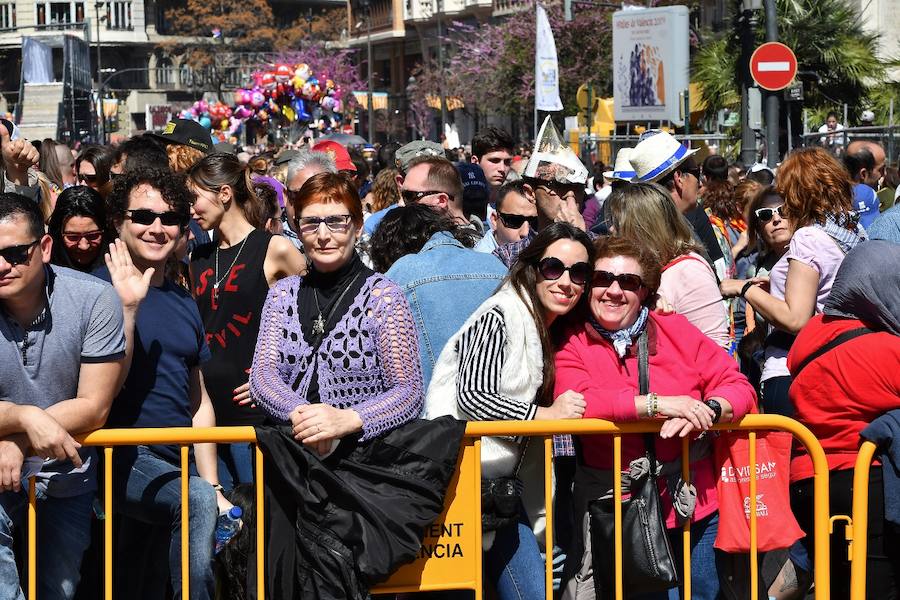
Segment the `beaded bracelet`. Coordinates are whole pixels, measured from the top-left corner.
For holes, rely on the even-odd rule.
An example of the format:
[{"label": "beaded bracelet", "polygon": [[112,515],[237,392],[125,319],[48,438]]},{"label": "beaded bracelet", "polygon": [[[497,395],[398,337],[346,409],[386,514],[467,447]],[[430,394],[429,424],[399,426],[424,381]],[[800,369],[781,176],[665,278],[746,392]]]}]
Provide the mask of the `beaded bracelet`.
[{"label": "beaded bracelet", "polygon": [[653,392],[647,393],[646,405],[647,413],[649,418],[654,418],[658,415],[659,411],[659,405],[658,394]]}]

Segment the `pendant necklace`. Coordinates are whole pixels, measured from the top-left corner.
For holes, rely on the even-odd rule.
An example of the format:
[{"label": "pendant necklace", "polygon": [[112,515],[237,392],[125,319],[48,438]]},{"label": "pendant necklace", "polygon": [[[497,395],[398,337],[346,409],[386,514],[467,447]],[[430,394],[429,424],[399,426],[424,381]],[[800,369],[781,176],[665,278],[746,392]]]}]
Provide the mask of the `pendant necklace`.
[{"label": "pendant necklace", "polygon": [[320,336],[324,334],[326,325],[333,315],[335,311],[340,304],[342,300],[359,276],[358,272],[344,289],[332,307],[327,316],[323,318],[322,311],[318,299],[317,290],[313,287],[314,298],[318,315],[313,321],[312,332],[313,336]]},{"label": "pendant necklace", "polygon": [[225,272],[221,279],[219,277],[219,247],[216,248],[215,257],[215,270],[213,290],[217,291],[221,283],[227,278],[239,257],[246,242],[249,237],[249,233],[241,243],[237,253],[229,268]]}]

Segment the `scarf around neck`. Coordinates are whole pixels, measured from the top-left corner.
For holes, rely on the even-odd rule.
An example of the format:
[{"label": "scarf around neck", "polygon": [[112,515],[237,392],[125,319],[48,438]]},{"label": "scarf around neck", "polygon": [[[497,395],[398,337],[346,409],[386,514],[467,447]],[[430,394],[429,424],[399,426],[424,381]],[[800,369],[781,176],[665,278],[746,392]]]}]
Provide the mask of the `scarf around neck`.
[{"label": "scarf around neck", "polygon": [[605,339],[611,342],[617,354],[620,358],[624,357],[628,347],[632,345],[634,340],[642,333],[646,325],[649,314],[649,310],[646,306],[642,306],[640,311],[636,320],[631,326],[614,331],[610,331],[602,327],[591,314],[589,317],[589,322],[596,332]]},{"label": "scarf around neck", "polygon": [[838,245],[845,255],[849,252],[861,242],[869,240],[864,228],[856,222],[858,218],[855,214],[839,213],[826,213],[825,224],[814,223],[813,226],[820,229],[830,236]]}]

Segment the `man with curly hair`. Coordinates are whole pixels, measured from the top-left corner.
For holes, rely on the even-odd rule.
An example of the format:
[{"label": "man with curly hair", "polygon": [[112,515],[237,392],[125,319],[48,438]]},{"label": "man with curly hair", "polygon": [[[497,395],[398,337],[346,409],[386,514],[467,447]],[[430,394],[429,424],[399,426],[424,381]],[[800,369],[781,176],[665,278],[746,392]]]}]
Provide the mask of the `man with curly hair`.
[{"label": "man with curly hair", "polygon": [[[112,262],[117,269],[129,271],[136,293],[145,295],[136,314],[134,333],[128,340],[134,356],[130,372],[110,411],[109,427],[208,427],[216,425],[213,407],[203,385],[200,364],[210,357],[198,308],[188,292],[166,277],[166,264],[186,234],[192,198],[183,175],[155,169],[128,170],[117,179],[109,199],[110,213],[119,238]],[[115,501],[119,514],[154,527],[153,532],[162,532],[168,539],[169,570],[173,590],[181,589],[181,481],[179,448],[175,446],[142,446],[118,450],[114,460]],[[201,600],[213,598],[215,585],[212,567],[213,539],[217,513],[232,506],[223,498],[218,481],[215,444],[194,444],[191,470],[198,474],[189,480],[190,598]],[[138,598],[164,597],[166,580],[150,570],[160,561],[151,559],[119,561],[116,577],[117,594]],[[120,541],[127,545],[136,543],[143,548],[153,548],[146,538],[129,539],[127,527],[121,527]]]}]

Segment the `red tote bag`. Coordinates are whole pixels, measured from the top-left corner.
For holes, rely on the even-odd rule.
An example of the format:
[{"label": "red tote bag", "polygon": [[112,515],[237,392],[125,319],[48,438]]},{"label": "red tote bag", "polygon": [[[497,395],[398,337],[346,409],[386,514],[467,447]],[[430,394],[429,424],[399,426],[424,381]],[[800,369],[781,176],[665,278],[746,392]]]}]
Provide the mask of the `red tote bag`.
[{"label": "red tote bag", "polygon": [[[795,519],[790,506],[789,483],[792,434],[785,432],[759,432],[756,438],[757,487],[756,491],[757,533],[758,551],[767,551],[786,548],[805,535]],[[725,552],[738,553],[750,551],[750,488],[751,472],[749,435],[744,432],[723,432],[716,441],[714,448],[715,461],[718,472],[717,489],[719,505],[719,524],[715,547]]]}]

